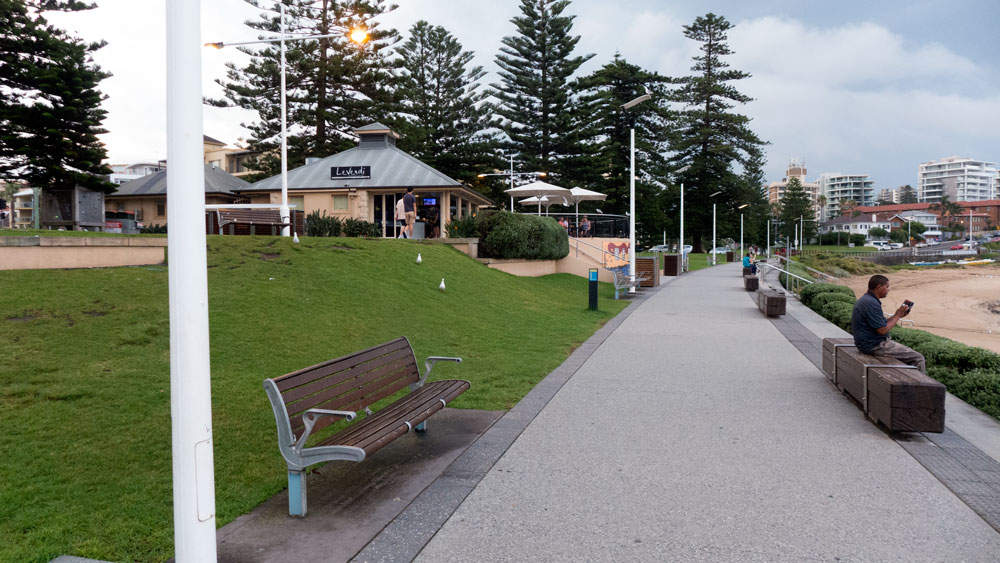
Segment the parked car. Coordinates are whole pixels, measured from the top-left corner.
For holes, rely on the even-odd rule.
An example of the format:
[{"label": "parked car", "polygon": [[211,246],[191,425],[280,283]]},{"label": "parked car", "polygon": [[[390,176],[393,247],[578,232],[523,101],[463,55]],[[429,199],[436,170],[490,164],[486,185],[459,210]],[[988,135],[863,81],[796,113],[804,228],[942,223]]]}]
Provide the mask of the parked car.
[{"label": "parked car", "polygon": [[950,246],[950,250],[961,250],[963,249],[963,245],[959,244],[955,245]]},{"label": "parked car", "polygon": [[903,243],[893,242],[888,243],[890,249],[900,249],[904,247]]},{"label": "parked car", "polygon": [[651,252],[668,252],[670,249],[670,245],[659,244],[661,245],[656,245],[649,248],[648,251]]},{"label": "parked car", "polygon": [[876,241],[872,241],[867,245],[873,247],[880,251],[892,250],[890,245],[887,241],[877,240]]},{"label": "parked car", "polygon": [[[688,254],[692,252],[694,246],[690,245],[685,245],[684,244],[683,249],[684,254]],[[1000,237],[998,237],[998,240],[1000,240]]]},{"label": "parked car", "polygon": [[730,251],[730,249],[726,247],[718,247],[711,249],[709,252],[712,254],[725,254]]},{"label": "parked car", "polygon": [[924,248],[929,246],[929,243],[925,242],[917,242],[915,245],[916,248]]}]

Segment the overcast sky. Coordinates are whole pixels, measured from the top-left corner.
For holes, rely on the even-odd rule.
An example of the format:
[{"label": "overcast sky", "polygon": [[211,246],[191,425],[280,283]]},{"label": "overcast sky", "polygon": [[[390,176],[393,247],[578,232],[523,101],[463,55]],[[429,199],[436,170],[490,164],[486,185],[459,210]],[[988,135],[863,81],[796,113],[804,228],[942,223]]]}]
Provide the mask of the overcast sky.
[{"label": "overcast sky", "polygon": [[[684,37],[682,27],[710,11],[726,17],[734,26],[729,35],[732,67],[753,74],[737,88],[756,99],[739,110],[752,118],[752,128],[771,145],[766,148],[768,181],[780,180],[790,158],[804,158],[810,180],[825,172],[869,173],[879,189],[916,183],[918,163],[957,154],[997,163],[1000,157],[1000,47],[995,27],[1000,20],[1000,3],[993,0],[720,0],[573,0],[565,13],[576,16],[573,32],[581,37],[577,52],[596,56],[579,71],[586,74],[609,62],[617,51],[629,62],[671,77],[687,74],[698,45]],[[125,163],[165,159],[165,0],[96,0],[99,8],[88,12],[52,15],[51,20],[89,40],[105,39],[109,44],[96,54],[97,63],[115,75],[100,84],[107,96],[106,142],[111,163]],[[519,0],[396,0],[401,7],[381,19],[404,34],[419,18],[447,28],[490,74],[487,83],[497,79],[493,60],[502,37],[515,33],[511,18],[518,14]],[[242,23],[258,13],[242,0],[202,0],[203,42],[253,40],[256,34]],[[205,133],[232,145],[248,134],[239,124],[253,118],[239,109],[204,108]],[[205,95],[220,96],[214,80],[224,76],[224,64],[241,56],[233,49],[204,49],[202,63]]]}]

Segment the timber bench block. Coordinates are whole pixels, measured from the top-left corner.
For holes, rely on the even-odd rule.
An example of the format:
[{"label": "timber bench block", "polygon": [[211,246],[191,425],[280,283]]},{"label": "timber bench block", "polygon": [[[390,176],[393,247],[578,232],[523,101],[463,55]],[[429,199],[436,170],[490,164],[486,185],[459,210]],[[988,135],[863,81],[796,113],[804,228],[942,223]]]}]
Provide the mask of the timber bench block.
[{"label": "timber bench block", "polygon": [[[424,376],[420,376],[415,355],[407,338],[401,337],[389,342],[271,379],[266,379],[263,385],[270,401],[277,425],[279,450],[287,463],[289,483],[289,513],[294,516],[304,516],[306,512],[306,467],[317,463],[336,460],[359,462],[411,430],[424,431],[426,419],[469,388],[469,381],[443,380],[424,384],[436,361],[461,362],[461,358],[434,356],[426,358]],[[310,435],[338,421],[354,419],[360,415],[359,421],[307,446]],[[373,405],[408,388],[409,392],[375,412],[369,408]]]},{"label": "timber bench block", "polygon": [[757,276],[749,274],[743,276],[744,283],[744,287],[746,291],[757,291],[759,287],[759,281]]},{"label": "timber bench block", "polygon": [[757,304],[760,311],[769,317],[783,315],[786,313],[786,297],[784,293],[769,289],[763,288],[757,290]]},{"label": "timber bench block", "polygon": [[871,356],[860,352],[853,344],[853,339],[829,339],[823,339],[823,369],[828,378],[842,391],[854,398],[860,403],[865,414],[874,421],[882,423],[891,431],[919,432],[943,432],[945,419],[945,386],[912,366],[906,365],[892,358]]},{"label": "timber bench block", "polygon": [[752,268],[750,267],[743,267],[742,270],[742,274],[744,277],[750,275],[752,275]]}]

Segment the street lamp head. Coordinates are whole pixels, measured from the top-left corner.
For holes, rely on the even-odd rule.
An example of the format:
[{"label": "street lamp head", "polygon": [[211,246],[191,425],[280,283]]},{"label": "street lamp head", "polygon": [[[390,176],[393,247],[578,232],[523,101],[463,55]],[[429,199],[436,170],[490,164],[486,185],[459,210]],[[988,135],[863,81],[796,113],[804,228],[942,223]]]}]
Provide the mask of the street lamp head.
[{"label": "street lamp head", "polygon": [[673,172],[674,175],[680,174],[690,169],[692,165],[687,165]]},{"label": "street lamp head", "polygon": [[542,177],[546,177],[547,175],[547,173],[545,172],[541,172],[537,173],[537,176]]},{"label": "street lamp head", "polygon": [[207,47],[212,47],[216,49],[221,49],[225,47],[225,43],[223,42],[212,42],[208,43],[205,43],[204,46]]},{"label": "street lamp head", "polygon": [[367,42],[369,38],[369,34],[367,29],[363,27],[360,26],[352,28],[352,29],[349,35],[350,39],[355,43],[359,45],[362,45]]},{"label": "street lamp head", "polygon": [[477,177],[480,178],[484,178],[488,175],[486,174],[478,174]]},{"label": "street lamp head", "polygon": [[744,204],[739,206],[737,209],[742,209],[746,207],[748,207],[749,204],[747,203]]},{"label": "street lamp head", "polygon": [[648,93],[647,93],[621,105],[623,109],[627,110],[643,102],[650,100],[652,96]]},{"label": "street lamp head", "polygon": [[718,191],[708,196],[711,198],[713,198],[721,194],[722,192],[723,191]]}]

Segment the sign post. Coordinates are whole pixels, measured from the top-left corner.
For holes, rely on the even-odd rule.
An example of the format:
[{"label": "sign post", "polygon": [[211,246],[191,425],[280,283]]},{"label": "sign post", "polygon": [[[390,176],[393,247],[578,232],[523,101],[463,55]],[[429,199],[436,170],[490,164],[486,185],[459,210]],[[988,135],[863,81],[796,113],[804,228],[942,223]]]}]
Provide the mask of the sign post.
[{"label": "sign post", "polygon": [[594,311],[598,310],[598,268],[589,268],[589,309]]}]

